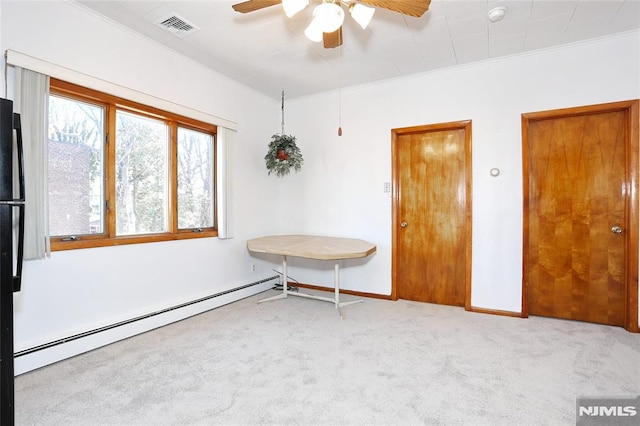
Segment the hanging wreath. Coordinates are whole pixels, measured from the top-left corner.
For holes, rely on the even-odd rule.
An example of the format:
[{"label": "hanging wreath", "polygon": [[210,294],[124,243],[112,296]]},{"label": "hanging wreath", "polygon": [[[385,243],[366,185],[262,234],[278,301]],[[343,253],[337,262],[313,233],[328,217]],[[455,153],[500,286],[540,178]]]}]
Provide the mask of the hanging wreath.
[{"label": "hanging wreath", "polygon": [[265,157],[265,162],[269,176],[273,171],[277,177],[282,177],[290,173],[291,169],[295,170],[296,172],[300,171],[304,160],[300,150],[296,144],[296,136],[281,134],[272,135],[272,139],[268,146],[268,151]]},{"label": "hanging wreath", "polygon": [[273,171],[277,177],[282,177],[290,173],[291,169],[295,170],[296,172],[300,171],[303,163],[303,158],[300,150],[296,144],[296,137],[284,134],[284,91],[282,91],[282,133],[273,135],[271,141],[268,146],[268,152],[264,158],[269,176]]}]

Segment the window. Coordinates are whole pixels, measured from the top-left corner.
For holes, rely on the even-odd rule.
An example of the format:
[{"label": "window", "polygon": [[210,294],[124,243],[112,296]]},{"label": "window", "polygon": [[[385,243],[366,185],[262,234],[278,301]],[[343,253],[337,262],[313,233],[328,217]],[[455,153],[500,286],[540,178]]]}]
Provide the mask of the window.
[{"label": "window", "polygon": [[213,227],[214,195],[212,183],[214,179],[214,144],[212,135],[195,130],[182,127],[178,127],[178,163],[177,167],[178,177],[178,229],[197,229]]},{"label": "window", "polygon": [[59,250],[186,238],[216,236],[215,199],[215,152],[216,126],[201,122],[84,88],[52,78],[49,105],[49,215],[52,250]]},{"label": "window", "polygon": [[50,232],[54,235],[77,235],[102,233],[104,229],[104,148],[105,106],[98,104],[94,104],[58,96],[50,96],[49,105],[49,194],[50,198],[49,209]]},{"label": "window", "polygon": [[116,111],[116,136],[115,140],[116,150],[115,160],[116,166],[116,201],[115,208],[117,213],[116,235],[129,235],[167,232],[168,228],[168,169],[168,126],[162,121],[122,111]]}]

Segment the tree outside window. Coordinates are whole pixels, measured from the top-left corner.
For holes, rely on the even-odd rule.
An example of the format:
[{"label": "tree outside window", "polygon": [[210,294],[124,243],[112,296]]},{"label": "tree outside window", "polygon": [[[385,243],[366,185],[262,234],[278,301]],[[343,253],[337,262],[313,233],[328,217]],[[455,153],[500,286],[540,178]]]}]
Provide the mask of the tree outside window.
[{"label": "tree outside window", "polygon": [[214,144],[213,135],[185,128],[179,126],[178,133],[178,223],[178,229],[195,229],[213,227],[214,223],[213,206],[214,208],[213,187],[214,178],[213,174],[214,164],[213,148]]},{"label": "tree outside window", "polygon": [[168,183],[167,165],[168,149],[168,129],[164,122],[119,110],[116,114],[116,187],[117,235],[128,235],[166,232],[168,227],[167,219]]}]

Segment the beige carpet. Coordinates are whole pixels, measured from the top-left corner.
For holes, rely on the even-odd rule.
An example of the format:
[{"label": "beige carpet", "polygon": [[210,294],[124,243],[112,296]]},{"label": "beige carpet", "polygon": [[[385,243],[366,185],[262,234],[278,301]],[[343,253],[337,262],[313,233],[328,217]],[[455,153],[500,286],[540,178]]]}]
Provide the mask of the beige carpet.
[{"label": "beige carpet", "polygon": [[469,313],[460,308],[411,302],[367,299],[362,303],[343,308],[343,321],[330,303],[298,298],[256,304],[256,300],[275,293],[271,291],[198,316],[17,377],[16,382],[16,425],[112,425],[315,424],[338,425],[352,424],[505,425],[575,425],[576,396],[634,396],[640,394],[640,336],[615,327],[535,317],[524,319]]}]

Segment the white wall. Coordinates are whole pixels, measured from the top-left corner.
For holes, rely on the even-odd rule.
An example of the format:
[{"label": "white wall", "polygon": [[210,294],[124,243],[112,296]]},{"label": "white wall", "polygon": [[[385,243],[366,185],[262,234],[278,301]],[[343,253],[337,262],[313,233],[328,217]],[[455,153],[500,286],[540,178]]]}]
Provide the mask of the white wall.
[{"label": "white wall", "polygon": [[[383,183],[391,180],[391,129],[396,128],[468,119],[472,120],[473,203],[472,306],[514,312],[521,312],[522,260],[522,199],[521,113],[640,98],[640,33],[631,32],[599,40],[400,79],[348,88],[341,90],[343,136],[338,138],[338,93],[332,92],[289,100],[287,133],[297,136],[306,162],[301,172],[283,181],[280,195],[283,208],[280,220],[283,231],[341,235],[364,239],[378,244],[378,253],[362,264],[345,263],[342,288],[385,294],[391,293],[391,196],[383,192]],[[289,274],[300,281],[332,285],[331,270],[315,271],[292,266]],[[495,166],[502,171],[498,178],[490,177],[489,170]]]},{"label": "white wall", "polygon": [[[4,2],[0,4],[0,48],[2,52],[9,49],[220,117],[239,124],[232,148],[232,178],[231,193],[234,239],[228,240],[213,238],[56,252],[47,260],[25,262],[23,274],[23,291],[15,295],[15,347],[18,351],[91,329],[124,320],[247,284],[273,275],[272,264],[249,256],[246,247],[246,239],[277,231],[279,214],[277,199],[278,183],[275,179],[267,179],[262,157],[270,136],[279,130],[279,103],[90,13],[80,6],[65,2]],[[16,360],[16,372],[22,372],[72,354],[68,351],[48,356],[20,357]],[[105,344],[105,339],[94,342],[78,351]],[[251,263],[257,264],[257,272],[251,272]]]}]

